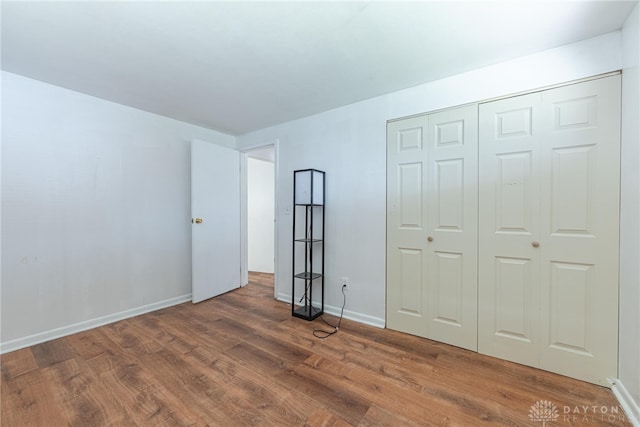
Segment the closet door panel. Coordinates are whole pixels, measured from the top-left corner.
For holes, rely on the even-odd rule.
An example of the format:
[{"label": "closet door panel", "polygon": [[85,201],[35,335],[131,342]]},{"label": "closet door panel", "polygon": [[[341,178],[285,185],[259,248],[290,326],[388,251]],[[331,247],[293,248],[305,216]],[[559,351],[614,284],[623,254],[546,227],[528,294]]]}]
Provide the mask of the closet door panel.
[{"label": "closet door panel", "polygon": [[614,76],[480,105],[480,161],[479,240],[481,249],[479,259],[479,351],[484,353],[606,386],[617,375],[619,204],[620,77]]},{"label": "closet door panel", "polygon": [[387,327],[477,351],[477,106],[473,105],[389,123],[387,129],[387,320]]},{"label": "closet door panel", "polygon": [[426,203],[427,169],[426,117],[417,117],[400,121],[389,123],[387,129],[387,157],[388,161],[387,184],[387,327],[427,338],[427,249],[426,245],[427,213]]},{"label": "closet door panel", "polygon": [[427,250],[428,258],[428,336],[435,340],[477,351],[477,152],[477,105],[471,105],[428,115],[428,127],[429,175],[427,196],[428,214]]},{"label": "closet door panel", "polygon": [[533,299],[532,272],[532,260],[524,258],[502,257],[495,257],[495,281],[494,304],[495,320],[494,335],[507,340],[513,340],[529,344],[533,342],[535,335],[534,323],[529,319],[537,315],[531,309],[529,302]]},{"label": "closet door panel", "polygon": [[540,219],[539,188],[541,138],[538,131],[540,124],[540,94],[532,94],[483,104],[479,108],[479,181],[480,185],[479,206],[479,321],[478,330],[479,352],[533,366],[538,363],[539,263],[536,244],[539,238]]},{"label": "closet door panel", "polygon": [[613,76],[535,93],[439,112],[387,124],[387,327],[606,386],[609,378],[617,377],[620,144],[620,76]]},{"label": "closet door panel", "polygon": [[543,121],[549,125],[545,132],[545,144],[542,154],[542,211],[550,213],[542,217],[541,258],[542,279],[540,323],[541,337],[541,368],[607,386],[607,378],[617,378],[618,296],[620,110],[620,76],[614,76],[542,92]]}]

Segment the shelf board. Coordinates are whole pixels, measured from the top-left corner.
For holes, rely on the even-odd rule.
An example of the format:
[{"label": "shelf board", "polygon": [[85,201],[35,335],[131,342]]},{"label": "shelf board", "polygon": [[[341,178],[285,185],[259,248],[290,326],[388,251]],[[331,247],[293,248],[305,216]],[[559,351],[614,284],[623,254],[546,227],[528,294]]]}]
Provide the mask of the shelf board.
[{"label": "shelf board", "polygon": [[293,316],[301,318],[307,320],[312,320],[323,314],[323,311],[319,308],[308,305],[309,306],[301,306],[293,310]]},{"label": "shelf board", "polygon": [[303,273],[296,274],[294,277],[307,280],[313,280],[322,277],[322,274],[317,273],[305,272],[301,272]]},{"label": "shelf board", "polygon": [[296,242],[308,242],[306,243],[312,242],[310,243],[322,242],[322,239],[295,239]]},{"label": "shelf board", "polygon": [[295,203],[295,206],[299,206],[316,207],[324,207],[324,204],[319,204],[299,203]]}]

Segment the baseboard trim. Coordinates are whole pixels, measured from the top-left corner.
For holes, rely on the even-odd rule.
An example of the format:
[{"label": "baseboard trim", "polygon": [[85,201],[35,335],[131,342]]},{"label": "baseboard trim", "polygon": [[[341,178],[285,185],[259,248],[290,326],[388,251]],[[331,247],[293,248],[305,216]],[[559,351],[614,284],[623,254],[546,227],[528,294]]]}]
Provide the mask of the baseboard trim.
[{"label": "baseboard trim", "polygon": [[157,310],[186,302],[191,301],[191,293],[180,296],[111,314],[104,316],[76,323],[62,327],[5,342],[0,343],[0,354],[6,353],[69,335],[87,330]]},{"label": "baseboard trim", "polygon": [[[344,310],[343,317],[347,319],[379,328],[385,328],[385,319],[379,318],[348,310]],[[341,312],[341,307],[337,307],[325,304],[324,311],[328,314],[339,317]],[[281,293],[277,293],[277,300],[291,304],[291,295]]]},{"label": "baseboard trim", "polygon": [[620,380],[616,380],[612,385],[612,390],[624,411],[627,417],[629,422],[635,427],[640,427],[640,407],[637,402],[635,402],[633,398],[624,385]]}]

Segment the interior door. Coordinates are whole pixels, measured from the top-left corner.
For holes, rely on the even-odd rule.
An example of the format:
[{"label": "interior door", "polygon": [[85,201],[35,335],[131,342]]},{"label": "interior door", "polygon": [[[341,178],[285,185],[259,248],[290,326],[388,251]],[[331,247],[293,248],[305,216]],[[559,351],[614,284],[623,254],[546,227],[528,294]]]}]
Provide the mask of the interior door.
[{"label": "interior door", "polygon": [[609,387],[608,379],[617,378],[618,319],[619,213],[620,175],[620,110],[621,84],[619,75],[541,92],[543,121],[547,126],[542,154],[541,186],[542,190],[541,210],[546,213],[541,218],[542,233],[540,242],[541,274],[540,336],[541,340],[540,368]]},{"label": "interior door", "polygon": [[607,379],[617,377],[620,124],[620,77],[605,78],[480,105],[480,192],[479,351],[488,354],[602,385],[608,385]]},{"label": "interior door", "polygon": [[477,104],[464,107],[446,110],[428,115],[428,133],[427,140],[429,157],[427,202],[428,216],[427,245],[428,267],[428,336],[432,339],[472,350],[477,351],[477,216],[478,184]]},{"label": "interior door", "polygon": [[239,287],[241,283],[240,278],[240,161],[239,152],[228,148],[194,139],[191,144],[191,201],[192,223],[192,302],[196,303]]},{"label": "interior door", "polygon": [[388,123],[387,222],[387,327],[477,351],[477,106],[473,105]]},{"label": "interior door", "polygon": [[387,327],[422,337],[428,337],[427,288],[427,203],[426,199],[428,159],[426,138],[427,128],[426,115],[389,123],[387,127],[387,276]]},{"label": "interior door", "polygon": [[538,315],[539,305],[540,259],[536,255],[539,250],[535,246],[540,239],[540,154],[543,141],[540,131],[540,93],[536,93],[479,105],[479,143],[481,147],[479,157],[479,179],[481,191],[479,197],[479,331],[478,351],[482,353],[532,366],[538,365],[539,341]]}]

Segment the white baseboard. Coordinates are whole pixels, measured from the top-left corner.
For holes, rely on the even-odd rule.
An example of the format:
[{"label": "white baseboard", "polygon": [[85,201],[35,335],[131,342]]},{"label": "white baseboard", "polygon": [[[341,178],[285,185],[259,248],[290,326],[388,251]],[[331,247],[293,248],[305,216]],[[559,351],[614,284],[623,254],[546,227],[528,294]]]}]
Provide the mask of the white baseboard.
[{"label": "white baseboard", "polygon": [[640,427],[640,405],[636,402],[620,380],[616,380],[612,386],[612,390],[624,411],[630,423],[635,427]]},{"label": "white baseboard", "polygon": [[6,353],[37,344],[97,327],[157,310],[186,302],[191,301],[191,294],[184,295],[134,308],[104,316],[80,322],[28,336],[0,343],[0,354]]},{"label": "white baseboard", "polygon": [[[383,319],[348,310],[344,310],[343,317],[350,320],[380,328],[385,328],[385,319]],[[338,317],[340,316],[341,308],[325,304],[324,311],[328,314]],[[291,294],[277,293],[277,300],[291,304]]]},{"label": "white baseboard", "polygon": [[[385,319],[382,319],[352,311],[345,309],[343,315],[344,318],[379,328],[385,328]],[[337,307],[325,305],[325,312],[334,316],[339,317],[341,312],[341,307]]]}]

